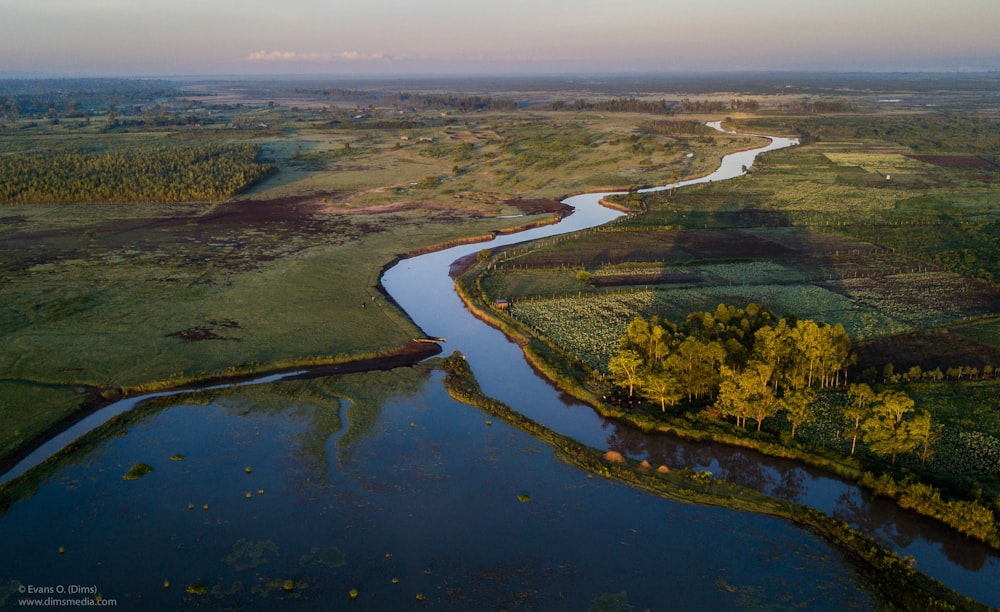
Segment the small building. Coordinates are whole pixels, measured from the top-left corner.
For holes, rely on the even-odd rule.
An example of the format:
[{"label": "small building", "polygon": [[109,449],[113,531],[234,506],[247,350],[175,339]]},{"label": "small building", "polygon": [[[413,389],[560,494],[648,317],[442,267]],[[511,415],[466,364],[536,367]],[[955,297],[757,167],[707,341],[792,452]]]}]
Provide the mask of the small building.
[{"label": "small building", "polygon": [[494,307],[500,310],[507,310],[511,304],[510,300],[506,299],[499,299],[494,302]]}]

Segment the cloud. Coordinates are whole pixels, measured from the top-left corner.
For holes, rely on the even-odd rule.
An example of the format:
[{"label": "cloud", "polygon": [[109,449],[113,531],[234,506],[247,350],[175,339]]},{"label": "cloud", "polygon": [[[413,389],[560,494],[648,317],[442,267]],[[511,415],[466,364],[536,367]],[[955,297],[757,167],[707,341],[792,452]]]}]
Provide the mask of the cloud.
[{"label": "cloud", "polygon": [[364,53],[356,51],[343,51],[335,53],[319,53],[313,52],[303,53],[291,51],[273,51],[259,50],[249,54],[246,59],[253,62],[376,62],[389,63],[391,58],[379,53]]}]

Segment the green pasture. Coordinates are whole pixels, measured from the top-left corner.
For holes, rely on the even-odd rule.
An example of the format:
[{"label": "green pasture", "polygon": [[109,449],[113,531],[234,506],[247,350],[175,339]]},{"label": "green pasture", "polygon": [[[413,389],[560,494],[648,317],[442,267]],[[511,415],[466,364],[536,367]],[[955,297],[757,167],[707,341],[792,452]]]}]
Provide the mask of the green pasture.
[{"label": "green pasture", "polygon": [[119,112],[120,125],[112,129],[101,116],[90,122],[10,120],[0,130],[3,151],[29,154],[74,151],[82,154],[153,151],[164,147],[251,142],[263,146],[262,159],[280,170],[239,197],[278,208],[306,198],[323,209],[303,217],[293,212],[241,223],[208,222],[226,203],[0,205],[0,294],[0,368],[6,374],[0,384],[0,454],[7,454],[88,402],[120,388],[151,388],[278,367],[373,356],[402,346],[421,332],[376,289],[380,270],[400,253],[537,221],[538,217],[498,218],[518,211],[502,203],[515,198],[554,198],[594,187],[594,176],[615,177],[600,187],[621,187],[701,173],[715,166],[724,151],[747,146],[752,139],[703,133],[651,134],[637,127],[648,118],[640,114],[531,112],[451,113],[447,119],[432,111],[400,121],[344,122],[342,113],[249,106],[207,119],[204,126],[138,125],[138,118]]}]

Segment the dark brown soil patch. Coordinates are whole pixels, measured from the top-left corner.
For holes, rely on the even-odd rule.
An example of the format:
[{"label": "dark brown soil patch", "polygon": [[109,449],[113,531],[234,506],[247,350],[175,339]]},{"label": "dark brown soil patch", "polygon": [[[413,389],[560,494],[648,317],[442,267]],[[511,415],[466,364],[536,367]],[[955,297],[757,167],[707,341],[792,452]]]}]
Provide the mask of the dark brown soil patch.
[{"label": "dark brown soil patch", "polygon": [[211,340],[240,340],[237,338],[231,338],[222,336],[211,327],[207,326],[197,326],[165,335],[168,337],[175,337],[179,338],[186,343]]},{"label": "dark brown soil patch", "polygon": [[974,341],[961,335],[945,333],[912,334],[897,336],[857,346],[856,351],[858,358],[857,364],[852,368],[854,378],[867,369],[874,368],[881,375],[885,365],[891,363],[897,373],[904,373],[913,366],[918,366],[925,371],[940,368],[943,372],[952,367],[981,367],[988,364],[995,367],[1000,364],[1000,350]]},{"label": "dark brown soil patch", "polygon": [[972,155],[921,155],[911,154],[905,156],[919,161],[941,167],[952,168],[972,168],[994,170],[1000,170],[1000,167],[993,163],[978,156]]},{"label": "dark brown soil patch", "polygon": [[556,200],[548,199],[514,199],[512,200],[507,200],[501,203],[517,208],[524,214],[529,215],[547,213],[558,213],[564,217],[573,211],[573,207]]},{"label": "dark brown soil patch", "polygon": [[792,251],[780,244],[737,230],[716,229],[718,230],[691,230],[679,232],[676,245],[696,259],[776,259],[791,255]]}]

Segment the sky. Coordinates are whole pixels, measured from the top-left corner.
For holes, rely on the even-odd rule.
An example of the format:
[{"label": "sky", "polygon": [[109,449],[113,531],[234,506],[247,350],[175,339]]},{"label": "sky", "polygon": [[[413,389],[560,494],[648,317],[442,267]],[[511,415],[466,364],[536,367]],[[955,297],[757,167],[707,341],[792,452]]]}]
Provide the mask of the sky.
[{"label": "sky", "polygon": [[47,0],[0,0],[0,74],[22,73],[61,76],[129,76],[307,74],[340,75],[515,74],[775,70],[888,71],[1000,70],[1000,0],[712,0],[489,0]]}]

